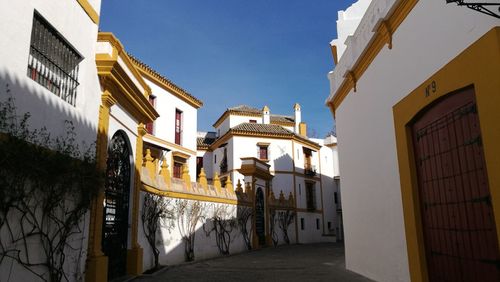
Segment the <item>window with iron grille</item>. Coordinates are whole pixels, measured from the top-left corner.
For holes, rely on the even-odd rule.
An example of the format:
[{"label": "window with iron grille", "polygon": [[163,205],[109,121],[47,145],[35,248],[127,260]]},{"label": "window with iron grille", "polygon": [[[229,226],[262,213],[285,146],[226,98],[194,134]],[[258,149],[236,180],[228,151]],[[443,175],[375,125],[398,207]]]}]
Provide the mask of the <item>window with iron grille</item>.
[{"label": "window with iron grille", "polygon": [[307,208],[310,212],[311,211],[316,209],[316,196],[315,187],[314,183],[310,182],[306,182],[306,200]]},{"label": "window with iron grille", "polygon": [[34,16],[31,36],[30,51],[27,70],[27,75],[32,79],[52,92],[65,101],[74,106],[75,104],[78,84],[78,66],[83,58],[64,38],[59,32],[48,23],[48,22],[35,11]]}]

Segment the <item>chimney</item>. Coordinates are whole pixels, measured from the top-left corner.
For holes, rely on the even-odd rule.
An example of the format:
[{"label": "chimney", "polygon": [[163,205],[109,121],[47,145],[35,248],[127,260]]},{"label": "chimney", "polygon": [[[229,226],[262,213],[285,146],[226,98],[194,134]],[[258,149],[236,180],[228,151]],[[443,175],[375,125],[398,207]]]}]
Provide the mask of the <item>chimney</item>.
[{"label": "chimney", "polygon": [[295,123],[294,132],[297,134],[299,134],[299,125],[301,122],[301,109],[299,104],[297,103],[295,103],[294,108],[294,117]]},{"label": "chimney", "polygon": [[267,105],[263,107],[262,112],[263,118],[262,123],[265,124],[270,124],[270,110],[268,106]]},{"label": "chimney", "polygon": [[301,122],[299,125],[299,135],[303,137],[307,137],[307,126],[305,122]]}]

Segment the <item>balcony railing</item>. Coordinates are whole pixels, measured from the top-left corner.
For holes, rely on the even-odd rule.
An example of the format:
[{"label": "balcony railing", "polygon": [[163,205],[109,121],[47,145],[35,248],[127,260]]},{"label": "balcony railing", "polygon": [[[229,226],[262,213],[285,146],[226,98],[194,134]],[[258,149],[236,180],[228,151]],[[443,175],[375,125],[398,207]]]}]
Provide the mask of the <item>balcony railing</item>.
[{"label": "balcony railing", "polygon": [[310,176],[313,177],[317,175],[316,168],[315,166],[306,164],[304,167],[304,173],[306,176]]},{"label": "balcony railing", "polygon": [[226,173],[228,170],[228,165],[227,160],[228,159],[224,158],[221,163],[220,166],[220,170],[221,174]]}]

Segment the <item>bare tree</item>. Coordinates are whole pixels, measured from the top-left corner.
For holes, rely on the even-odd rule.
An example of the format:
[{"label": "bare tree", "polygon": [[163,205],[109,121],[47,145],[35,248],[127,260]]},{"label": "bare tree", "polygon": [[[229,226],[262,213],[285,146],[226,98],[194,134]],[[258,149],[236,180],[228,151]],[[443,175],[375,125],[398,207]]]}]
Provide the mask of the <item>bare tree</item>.
[{"label": "bare tree", "polygon": [[278,223],[283,235],[283,239],[286,244],[290,244],[290,240],[288,234],[288,229],[290,225],[291,225],[295,217],[295,212],[294,212],[290,210],[284,210],[286,211],[282,211],[278,212]]},{"label": "bare tree", "polygon": [[[154,194],[146,193],[144,197],[143,206],[141,214],[142,224],[143,230],[147,240],[153,252],[154,264],[153,270],[159,269],[159,256],[160,252],[157,246],[157,241],[156,237],[158,229],[161,225],[161,220],[170,219],[166,222],[172,223],[174,218],[174,212],[171,206],[171,199],[169,198]],[[171,224],[166,227],[170,230],[173,226]]]},{"label": "bare tree", "polygon": [[195,238],[196,227],[198,223],[203,219],[203,215],[205,208],[205,204],[198,201],[192,201],[182,199],[176,200],[176,217],[178,225],[177,225],[183,241],[185,249],[185,261],[193,261],[195,258],[194,252]]},{"label": "bare tree", "polygon": [[277,246],[279,242],[278,236],[276,232],[276,226],[278,219],[277,221],[276,215],[276,211],[275,209],[271,209],[270,212],[270,229],[271,237],[273,244],[273,246]]},{"label": "bare tree", "polygon": [[246,245],[247,249],[247,250],[251,250],[252,248],[250,237],[252,227],[250,225],[250,230],[248,230],[247,225],[248,227],[248,223],[253,216],[254,211],[251,207],[245,206],[238,206],[237,211],[237,222],[241,233]]},{"label": "bare tree", "polygon": [[233,230],[237,225],[237,220],[232,216],[234,212],[234,208],[227,205],[221,204],[213,204],[212,207],[213,212],[209,220],[212,226],[208,227],[209,224],[204,224],[203,228],[208,238],[212,234],[210,233],[215,233],[215,237],[217,246],[221,255],[229,255],[229,249],[231,242],[231,234]]}]

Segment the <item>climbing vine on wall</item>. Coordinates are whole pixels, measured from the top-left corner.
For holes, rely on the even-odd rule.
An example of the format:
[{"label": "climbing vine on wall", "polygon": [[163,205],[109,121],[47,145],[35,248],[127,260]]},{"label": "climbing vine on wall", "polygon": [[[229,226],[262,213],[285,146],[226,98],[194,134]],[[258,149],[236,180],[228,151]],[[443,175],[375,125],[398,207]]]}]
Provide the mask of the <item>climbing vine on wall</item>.
[{"label": "climbing vine on wall", "polygon": [[44,281],[63,281],[80,279],[81,271],[68,269],[67,260],[73,253],[77,268],[83,251],[84,218],[102,183],[102,173],[96,169],[94,148],[80,148],[76,142],[75,128],[71,122],[66,121],[66,136],[53,138],[46,129],[33,130],[29,128],[30,113],[17,115],[14,98],[10,98],[0,103],[0,266],[16,263]]},{"label": "climbing vine on wall", "polygon": [[177,220],[177,226],[181,236],[184,243],[185,261],[194,261],[195,257],[194,251],[196,227],[198,223],[202,221],[206,208],[206,204],[202,202],[186,200],[184,199],[177,199],[175,204],[176,212],[175,217]]},{"label": "climbing vine on wall", "polygon": [[238,206],[237,209],[237,223],[242,236],[245,242],[245,244],[247,248],[247,250],[251,250],[252,248],[250,236],[252,230],[250,225],[250,230],[248,229],[248,225],[250,221],[253,216],[254,211],[251,207],[243,206]]},{"label": "climbing vine on wall", "polygon": [[234,206],[212,204],[212,214],[208,221],[203,226],[203,228],[207,237],[214,233],[217,246],[221,255],[229,255],[229,250],[231,242],[231,234],[233,229],[237,227],[237,220],[233,217],[234,211]]},{"label": "climbing vine on wall", "polygon": [[158,230],[162,225],[170,231],[174,227],[173,225],[175,216],[173,207],[171,206],[172,199],[163,196],[147,193],[144,195],[143,206],[141,213],[142,225],[144,233],[148,243],[151,248],[153,253],[154,265],[153,270],[159,269],[159,257],[160,251],[157,245],[157,234]]}]

